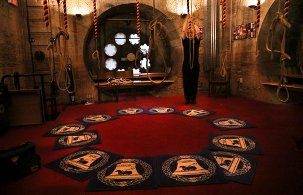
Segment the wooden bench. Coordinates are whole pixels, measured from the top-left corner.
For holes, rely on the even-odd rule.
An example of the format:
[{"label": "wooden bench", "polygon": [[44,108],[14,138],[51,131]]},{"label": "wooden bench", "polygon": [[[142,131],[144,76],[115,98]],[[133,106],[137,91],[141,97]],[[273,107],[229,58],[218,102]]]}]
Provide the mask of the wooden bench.
[{"label": "wooden bench", "polygon": [[157,86],[161,85],[162,84],[167,84],[175,82],[172,80],[166,79],[162,81],[162,79],[160,80],[161,79],[152,80],[155,82],[149,81],[151,80],[146,80],[146,75],[140,75],[133,80],[129,80],[128,82],[123,83],[119,85],[112,85],[108,82],[102,81],[104,82],[99,82],[95,83],[95,87],[97,88],[98,92],[98,101],[100,104],[101,100],[101,93],[104,91],[111,91],[113,92],[115,97],[115,101],[118,102],[119,100],[119,91],[123,89],[131,89],[131,92],[134,93],[138,87]]}]

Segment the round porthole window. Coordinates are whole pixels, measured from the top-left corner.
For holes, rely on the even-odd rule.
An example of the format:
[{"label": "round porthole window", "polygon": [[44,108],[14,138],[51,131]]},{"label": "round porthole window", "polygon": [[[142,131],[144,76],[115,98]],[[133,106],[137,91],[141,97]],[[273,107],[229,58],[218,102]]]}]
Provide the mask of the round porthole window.
[{"label": "round porthole window", "polygon": [[115,41],[117,45],[124,45],[126,42],[126,35],[123,33],[117,33],[115,36]]},{"label": "round porthole window", "polygon": [[107,44],[104,49],[106,55],[110,56],[111,57],[115,55],[117,51],[117,49],[115,45],[111,44]]},{"label": "round porthole window", "polygon": [[139,44],[139,40],[140,40],[139,36],[136,34],[131,34],[129,38],[130,43],[133,45]]},{"label": "round porthole window", "polygon": [[117,68],[117,61],[115,59],[111,58],[110,58],[106,60],[105,63],[105,67],[109,70],[113,70]]},{"label": "round porthole window", "polygon": [[150,67],[150,60],[146,59],[148,58],[143,58],[140,62],[140,67],[146,69]]},{"label": "round porthole window", "polygon": [[149,46],[146,44],[142,45],[140,47],[141,52],[145,55],[147,55],[147,54],[149,50]]}]

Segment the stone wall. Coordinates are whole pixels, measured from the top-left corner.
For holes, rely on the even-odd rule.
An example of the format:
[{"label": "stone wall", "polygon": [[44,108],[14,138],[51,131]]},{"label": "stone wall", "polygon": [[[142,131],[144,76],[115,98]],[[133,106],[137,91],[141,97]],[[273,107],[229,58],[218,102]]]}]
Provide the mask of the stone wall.
[{"label": "stone wall", "polygon": [[[28,41],[26,22],[26,13],[24,7],[24,3],[22,0],[17,7],[7,3],[7,1],[0,1],[0,24],[1,22],[0,29],[0,78],[4,75],[10,74],[11,75],[15,72],[25,72],[30,71],[31,64],[27,63],[26,50]],[[12,82],[8,80],[8,83],[12,84]]]},{"label": "stone wall", "polygon": [[[74,71],[74,75],[76,84],[76,101],[86,100],[88,97],[92,97],[97,101],[97,91],[92,80],[89,75],[84,62],[83,49],[85,42],[85,38],[93,23],[93,14],[91,13],[87,15],[83,14],[77,17],[75,14],[68,15],[68,30],[69,36],[68,47],[69,55],[71,59]],[[159,88],[155,91],[151,91],[156,95],[177,95],[183,94],[182,79],[181,68],[183,60],[183,49],[181,39],[178,34],[180,33],[185,18],[180,15],[179,7],[181,6],[181,1],[176,0],[156,1],[153,5],[153,0],[145,0],[140,3],[150,6],[165,15],[172,23],[167,29],[168,33],[177,32],[177,36],[170,40],[170,46],[176,51],[170,54],[174,61],[172,78],[175,82],[167,87]],[[134,1],[126,0],[117,0],[113,1],[97,1],[97,17],[103,13],[122,4],[135,3]],[[193,6],[195,10],[193,13],[196,24],[201,27],[204,25],[204,0],[200,1],[193,1]],[[58,32],[59,20],[57,5],[50,5],[51,9],[50,15],[51,19],[51,29],[53,36]],[[201,69],[199,88],[201,90],[206,90],[207,86],[207,82],[203,73],[203,67]],[[62,91],[59,94],[59,103],[65,103],[70,102],[66,92]],[[199,52],[201,66],[203,66],[203,53],[204,51],[203,44],[202,42]],[[55,59],[56,63],[56,70],[58,73],[61,69],[58,60],[58,56],[57,54]],[[41,5],[42,1],[30,0],[28,1],[34,4]],[[68,9],[73,9],[69,2],[71,3],[74,1],[67,1]],[[186,1],[182,2],[186,8]],[[76,3],[73,5],[76,7],[80,5]],[[89,11],[93,11],[91,6]],[[186,9],[182,12],[186,14]],[[43,69],[46,70],[47,66]],[[45,28],[43,25],[41,28]]]},{"label": "stone wall", "polygon": [[[247,7],[246,1],[238,0],[235,1],[227,0],[227,25],[224,46],[228,51],[227,64],[231,69],[231,80],[232,94],[272,103],[279,103],[278,99],[275,95],[275,88],[262,86],[262,82],[276,79],[279,72],[279,68],[277,68],[277,62],[273,62],[268,58],[268,54],[262,55],[267,52],[259,44],[264,42],[265,30],[260,30],[269,26],[274,14],[268,12],[275,1],[267,0],[261,5],[261,18],[260,27],[256,38],[240,40],[231,40],[231,30],[233,26],[256,21],[256,10]],[[49,71],[49,57],[45,48],[46,54],[46,58],[43,65],[36,67],[32,66],[31,56],[28,39],[25,1],[18,1],[19,5],[16,7],[9,4],[5,1],[0,1],[0,41],[0,75],[11,74],[16,71],[23,73],[29,73],[33,71]],[[97,92],[86,68],[83,57],[83,50],[85,38],[90,28],[92,27],[93,17],[92,13],[86,15],[84,14],[80,17],[74,14],[68,15],[68,31],[69,35],[68,48],[70,58],[73,65],[76,85],[76,101],[86,100],[89,96],[97,100]],[[210,39],[209,12],[211,0],[194,0],[192,5],[196,10],[192,13],[195,19],[195,23],[204,29],[203,38],[199,52],[199,59],[201,66],[200,72],[199,87],[199,91],[207,91],[208,87],[208,76],[211,68],[207,60],[209,48],[205,48],[206,42]],[[140,3],[153,7],[158,11],[162,13],[171,21],[173,25],[169,27],[169,32],[175,32],[180,33],[184,20],[181,14],[186,13],[186,1],[170,0],[157,1],[149,0],[142,0]],[[175,82],[167,87],[159,88],[155,95],[179,95],[183,94],[181,69],[183,60],[183,50],[180,36],[178,36],[170,43],[176,52],[170,54],[175,60],[174,68],[172,78]],[[97,1],[97,16],[121,4],[135,3],[134,1],[126,0],[115,0],[113,1]],[[50,6],[51,10],[50,16],[52,25],[49,30],[53,38],[57,32],[59,24],[58,20],[59,16],[56,4]],[[60,91],[59,96],[59,103],[69,103],[69,97],[65,91]],[[27,0],[31,4],[42,6],[42,0]],[[55,56],[56,71],[60,71],[60,66],[58,60],[58,53]],[[40,37],[35,40],[48,43],[50,37]],[[40,30],[45,30],[45,24],[41,26],[34,26]],[[222,40],[220,34],[220,29],[218,29],[218,41]],[[220,24],[220,15],[218,12],[218,27]],[[74,7],[79,8],[79,3],[74,3]],[[41,8],[41,19],[43,19],[43,9]],[[181,3],[185,8],[180,12]],[[88,11],[92,11],[91,4]],[[66,2],[72,4],[72,0]],[[73,8],[69,4],[68,9]]]},{"label": "stone wall", "polygon": [[[265,1],[261,6],[261,13],[260,26],[257,30],[257,37],[252,39],[235,40],[231,42],[233,47],[231,66],[232,70],[232,93],[261,101],[272,103],[281,103],[279,99],[276,95],[276,87],[262,85],[263,82],[279,81],[280,69],[280,55],[276,54],[274,60],[270,58],[270,53],[266,49],[266,42],[269,35],[269,29],[278,9],[278,1]],[[233,24],[238,25],[244,23],[256,21],[256,10],[249,8],[243,3],[241,3],[246,1],[234,1],[233,18]],[[290,91],[290,102],[295,102],[302,101],[301,93]],[[299,12],[294,11],[295,9],[299,9],[300,1],[290,1],[291,7],[289,8],[292,14],[299,15]],[[275,35],[275,41],[281,42],[282,36],[278,35]],[[283,12],[284,2],[281,0],[281,12]],[[303,74],[298,71],[294,74]],[[295,51],[289,51],[292,55]],[[296,41],[298,42],[299,37],[296,37]],[[292,66],[297,66],[297,64],[293,64]],[[299,25],[294,23],[293,26]],[[295,59],[296,55],[292,58]],[[296,50],[294,47],[292,50]]]}]

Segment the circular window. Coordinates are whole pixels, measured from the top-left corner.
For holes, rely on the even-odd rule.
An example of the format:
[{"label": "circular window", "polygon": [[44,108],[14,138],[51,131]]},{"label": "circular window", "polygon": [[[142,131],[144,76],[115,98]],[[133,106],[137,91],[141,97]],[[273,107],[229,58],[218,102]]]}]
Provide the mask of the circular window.
[{"label": "circular window", "polygon": [[131,34],[129,40],[132,45],[134,45],[139,44],[139,40],[140,40],[139,36],[136,34]]},{"label": "circular window", "polygon": [[147,58],[143,58],[140,62],[140,67],[146,69],[150,67],[150,60],[147,60]]},{"label": "circular window", "polygon": [[122,33],[117,33],[115,36],[115,41],[117,45],[124,45],[126,42],[126,35]]},{"label": "circular window", "polygon": [[109,70],[113,70],[117,68],[117,61],[115,59],[111,58],[110,58],[106,60],[105,63],[105,67]]},{"label": "circular window", "polygon": [[146,44],[142,45],[140,47],[141,52],[145,55],[147,55],[149,48],[150,47]]},{"label": "circular window", "polygon": [[106,54],[107,55],[112,57],[113,56],[116,54],[117,50],[116,46],[112,44],[107,44],[104,49],[104,50]]}]

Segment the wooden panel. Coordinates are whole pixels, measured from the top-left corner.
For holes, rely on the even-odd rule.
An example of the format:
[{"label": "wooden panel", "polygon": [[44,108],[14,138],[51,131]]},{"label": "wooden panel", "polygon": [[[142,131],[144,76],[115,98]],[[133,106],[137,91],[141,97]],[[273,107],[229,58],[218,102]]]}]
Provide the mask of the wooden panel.
[{"label": "wooden panel", "polygon": [[31,90],[9,91],[10,97],[11,95],[10,102],[8,108],[8,115],[10,126],[19,126],[24,125],[41,124],[43,121],[43,115],[41,103],[41,94],[39,89],[35,89]]}]

